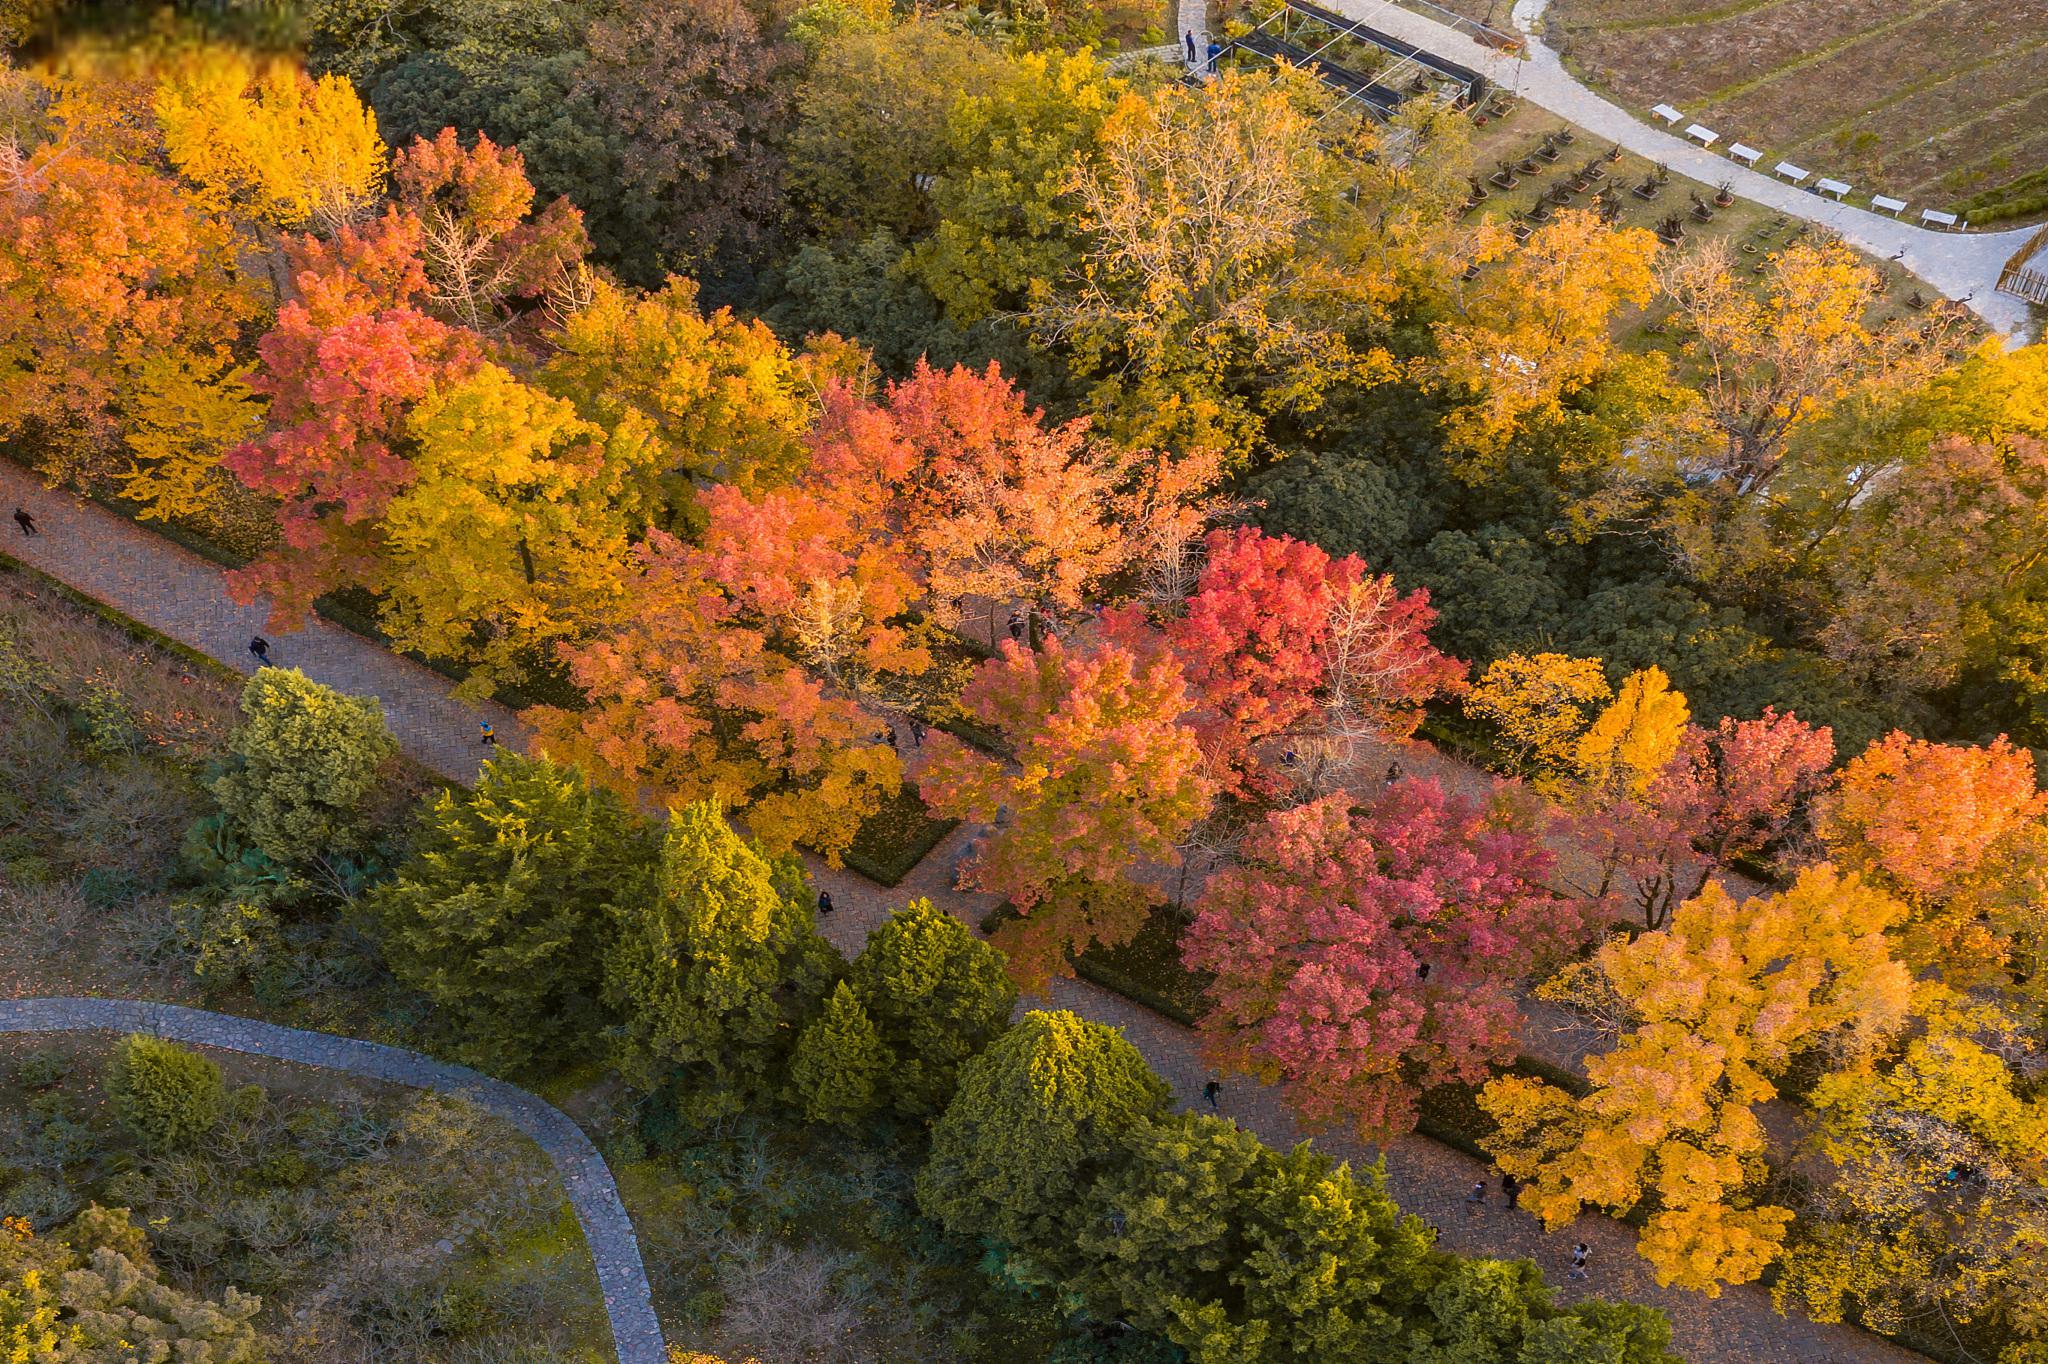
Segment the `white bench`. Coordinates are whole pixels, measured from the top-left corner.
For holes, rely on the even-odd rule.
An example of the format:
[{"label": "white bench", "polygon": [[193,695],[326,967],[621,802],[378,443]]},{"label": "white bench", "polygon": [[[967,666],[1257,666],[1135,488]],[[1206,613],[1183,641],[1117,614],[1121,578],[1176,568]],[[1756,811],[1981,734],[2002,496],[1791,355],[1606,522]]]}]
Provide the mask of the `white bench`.
[{"label": "white bench", "polygon": [[1685,130],[1686,136],[1697,141],[1704,147],[1711,146],[1718,138],[1718,134],[1695,122]]},{"label": "white bench", "polygon": [[1845,182],[1827,178],[1820,178],[1815,185],[1815,190],[1822,195],[1831,195],[1840,201],[1851,191],[1852,186]]},{"label": "white bench", "polygon": [[1901,214],[1907,206],[1906,201],[1882,195],[1873,195],[1871,202],[1874,209],[1891,213],[1895,217]]},{"label": "white bench", "polygon": [[1947,212],[1930,209],[1924,209],[1920,215],[1921,221],[1925,224],[1947,228],[1954,228],[1958,221],[1957,215]]},{"label": "white bench", "polygon": [[1729,146],[1728,152],[1731,157],[1751,167],[1755,167],[1762,155],[1761,151],[1736,141]]},{"label": "white bench", "polygon": [[1660,104],[1653,107],[1651,112],[1669,125],[1676,125],[1684,116],[1679,110],[1667,104]]},{"label": "white bench", "polygon": [[1810,172],[1787,161],[1781,161],[1776,166],[1774,172],[1777,176],[1786,179],[1795,185],[1801,184],[1809,177]]}]

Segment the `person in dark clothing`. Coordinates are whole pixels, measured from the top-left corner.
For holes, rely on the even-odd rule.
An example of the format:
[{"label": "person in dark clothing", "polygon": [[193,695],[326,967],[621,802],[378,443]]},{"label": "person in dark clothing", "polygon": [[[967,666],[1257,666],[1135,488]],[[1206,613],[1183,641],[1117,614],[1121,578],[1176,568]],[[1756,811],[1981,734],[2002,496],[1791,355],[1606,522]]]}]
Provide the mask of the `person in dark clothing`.
[{"label": "person in dark clothing", "polygon": [[834,904],[829,891],[820,890],[817,899],[817,911],[821,916],[831,914],[834,909]]},{"label": "person in dark clothing", "polygon": [[1582,1241],[1577,1243],[1572,1253],[1569,1277],[1574,1280],[1585,1281],[1589,1279],[1587,1264],[1590,1252],[1590,1246]]},{"label": "person in dark clothing", "polygon": [[256,661],[259,667],[270,667],[269,643],[266,639],[259,635],[252,638],[247,647],[250,654]]},{"label": "person in dark clothing", "polygon": [[877,736],[878,741],[885,742],[895,751],[898,747],[899,742],[894,726],[892,725],[884,728]]},{"label": "person in dark clothing", "polygon": [[1214,1111],[1220,1113],[1220,1100],[1221,1084],[1212,1078],[1204,1085],[1203,1096]]},{"label": "person in dark clothing", "polygon": [[1192,68],[1198,62],[1198,56],[1195,37],[1191,29],[1185,32],[1185,48],[1187,65]]},{"label": "person in dark clothing", "polygon": [[1013,611],[1010,615],[1008,621],[1008,633],[1013,641],[1022,642],[1026,632],[1026,622],[1021,613]]},{"label": "person in dark clothing", "polygon": [[923,738],[928,729],[923,722],[915,717],[911,717],[908,724],[914,747],[921,748]]},{"label": "person in dark clothing", "polygon": [[1506,1204],[1511,1208],[1517,1207],[1521,1183],[1512,1173],[1502,1172],[1500,1181]]},{"label": "person in dark clothing", "polygon": [[35,536],[41,534],[33,516],[24,508],[17,506],[13,513],[13,518],[16,522],[25,536]]},{"label": "person in dark clothing", "polygon": [[1385,780],[1387,785],[1391,786],[1401,778],[1402,772],[1401,765],[1397,762],[1390,763]]},{"label": "person in dark clothing", "polygon": [[497,739],[494,727],[489,721],[479,721],[480,743],[487,747],[496,747]]}]

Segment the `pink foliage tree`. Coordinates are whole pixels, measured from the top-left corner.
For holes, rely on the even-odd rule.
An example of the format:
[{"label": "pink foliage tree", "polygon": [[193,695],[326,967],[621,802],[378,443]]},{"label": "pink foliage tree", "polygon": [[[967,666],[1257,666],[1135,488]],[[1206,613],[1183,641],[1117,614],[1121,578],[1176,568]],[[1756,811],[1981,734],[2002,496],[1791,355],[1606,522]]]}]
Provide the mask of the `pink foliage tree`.
[{"label": "pink foliage tree", "polygon": [[1577,906],[1543,887],[1551,858],[1531,833],[1498,823],[1491,812],[1447,795],[1432,781],[1411,779],[1394,784],[1368,809],[1354,808],[1344,793],[1272,813],[1241,848],[1242,864],[1210,879],[1182,945],[1188,967],[1213,974],[1212,1009],[1202,1028],[1217,1061],[1287,1083],[1307,1118],[1380,1138],[1412,1128],[1420,1087],[1483,1080],[1489,1063],[1512,1056],[1521,1017],[1514,984],[1581,941],[1585,923]]},{"label": "pink foliage tree", "polygon": [[1834,749],[1832,731],[1768,707],[1760,718],[1746,721],[1723,717],[1713,730],[1688,724],[1675,754],[1638,797],[1619,787],[1588,787],[1567,801],[1569,838],[1591,854],[1598,882],[1584,890],[1611,918],[1638,917],[1646,929],[1662,928],[1677,905],[1699,894],[1715,870],[1734,859],[1756,855],[1787,837],[1829,783]]}]

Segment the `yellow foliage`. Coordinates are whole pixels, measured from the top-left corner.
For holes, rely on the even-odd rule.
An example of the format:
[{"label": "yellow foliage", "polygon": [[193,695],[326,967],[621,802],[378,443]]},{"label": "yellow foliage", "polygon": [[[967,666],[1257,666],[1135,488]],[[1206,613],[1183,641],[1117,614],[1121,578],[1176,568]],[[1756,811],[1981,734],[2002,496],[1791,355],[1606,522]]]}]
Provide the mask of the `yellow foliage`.
[{"label": "yellow foliage", "polygon": [[1438,350],[1436,382],[1467,396],[1445,421],[1447,443],[1473,456],[1480,468],[1503,452],[1513,437],[1532,421],[1560,413],[1563,398],[1593,382],[1615,361],[1611,324],[1620,307],[1646,303],[1656,287],[1652,266],[1659,248],[1655,235],[1643,229],[1607,226],[1595,212],[1569,209],[1539,229],[1506,260],[1482,271],[1460,298],[1457,317],[1434,324]]},{"label": "yellow foliage", "polygon": [[125,401],[129,424],[124,436],[133,461],[123,478],[122,494],[143,505],[143,515],[165,519],[203,512],[212,497],[211,485],[222,453],[255,433],[264,405],[247,383],[248,366],[238,366],[223,350],[210,354],[160,350],[142,358]]},{"label": "yellow foliage", "polygon": [[1738,902],[1716,883],[1677,910],[1668,929],[1602,948],[1595,961],[1633,1024],[1611,1051],[1585,1062],[1593,1090],[1581,1100],[1540,1081],[1508,1076],[1488,1084],[1479,1100],[1499,1128],[1487,1144],[1502,1168],[1530,1182],[1522,1204],[1555,1228],[1589,1204],[1625,1211],[1654,1187],[1659,1205],[1638,1245],[1662,1282],[1715,1293],[1721,1283],[1753,1280],[1777,1255],[1791,1217],[1787,1209],[1755,1205],[1750,1192],[1764,1175],[1765,1134],[1754,1110],[1777,1095],[1774,1083],[1797,1051],[1825,1037],[1843,1057],[1867,1055],[1903,1026],[1913,1000],[1912,976],[1891,955],[1887,931],[1903,918],[1906,906],[1876,888],[1824,865],[1810,869],[1784,894]]},{"label": "yellow foliage", "polygon": [[162,80],[153,105],[171,163],[224,206],[235,205],[288,229],[314,225],[330,231],[348,222],[380,196],[389,159],[372,114],[345,79],[331,74],[314,81],[289,62],[271,62],[258,69],[247,57],[214,48]]},{"label": "yellow foliage", "polygon": [[1579,739],[1574,753],[1579,771],[1590,784],[1608,789],[1621,788],[1631,799],[1640,799],[1678,751],[1690,714],[1685,696],[1671,688],[1666,673],[1654,666],[1634,673],[1625,679],[1615,700]]},{"label": "yellow foliage", "polygon": [[1588,707],[1607,701],[1612,694],[1599,660],[1552,653],[1528,655],[1514,653],[1491,662],[1463,701],[1467,715],[1491,724],[1518,770],[1528,773],[1559,773],[1575,765],[1576,745],[1589,724]]}]

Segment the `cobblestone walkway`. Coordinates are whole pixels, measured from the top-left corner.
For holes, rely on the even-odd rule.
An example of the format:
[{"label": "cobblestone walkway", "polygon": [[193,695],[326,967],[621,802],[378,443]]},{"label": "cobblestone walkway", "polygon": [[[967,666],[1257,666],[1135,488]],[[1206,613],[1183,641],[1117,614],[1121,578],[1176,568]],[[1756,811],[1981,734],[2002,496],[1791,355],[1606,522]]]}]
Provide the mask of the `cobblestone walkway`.
[{"label": "cobblestone walkway", "polygon": [[[349,693],[379,698],[390,725],[412,757],[443,776],[466,783],[475,777],[484,755],[477,725],[488,718],[504,741],[522,743],[526,730],[509,709],[492,704],[466,704],[449,699],[449,680],[318,617],[291,635],[266,631],[263,605],[239,606],[227,595],[223,568],[91,502],[44,488],[34,473],[0,459],[0,525],[6,528],[4,552],[241,672],[255,669],[246,645],[258,633],[270,640],[272,662]],[[7,519],[17,505],[30,511],[43,533],[25,536]]]},{"label": "cobblestone walkway", "polygon": [[[1752,1284],[1730,1290],[1718,1299],[1658,1287],[1634,1250],[1634,1232],[1622,1223],[1590,1214],[1558,1233],[1546,1234],[1531,1217],[1501,1208],[1497,1194],[1481,1217],[1466,1216],[1463,1194],[1487,1170],[1480,1162],[1425,1138],[1404,1138],[1378,1153],[1346,1139],[1317,1136],[1319,1146],[1354,1162],[1385,1155],[1392,1196],[1442,1229],[1444,1244],[1459,1251],[1535,1259],[1565,1301],[1589,1293],[1655,1305],[1671,1315],[1677,1348],[1693,1364],[1905,1364],[1922,1358],[1863,1332],[1776,1314],[1765,1291]],[[225,598],[219,569],[101,508],[44,490],[19,468],[0,462],[0,503],[19,502],[35,513],[47,532],[41,538],[9,537],[6,551],[162,632],[231,664],[245,667],[247,635],[261,624],[261,611],[236,607]],[[274,639],[276,658],[342,689],[378,695],[406,751],[451,778],[473,778],[480,757],[473,740],[477,716],[487,714],[508,739],[524,733],[503,708],[467,706],[447,699],[448,681],[337,628],[315,621],[305,632]],[[936,848],[900,887],[888,891],[852,873],[811,865],[839,909],[821,927],[850,953],[897,905],[924,895],[973,924],[994,904],[991,899],[954,890],[954,872],[975,831],[963,825]],[[1049,1003],[1119,1027],[1191,1108],[1210,1074],[1192,1032],[1088,982],[1056,981]],[[1282,1147],[1304,1138],[1278,1091],[1245,1078],[1225,1076],[1222,1112]],[[1402,756],[1405,769],[1464,785],[1478,777],[1448,757],[1424,748]],[[1572,1284],[1563,1273],[1572,1243],[1583,1238],[1594,1247],[1591,1283]],[[371,1047],[344,1039],[298,1034],[338,1048]],[[625,1245],[637,1272],[638,1254],[624,1229]]]},{"label": "cobblestone walkway", "polygon": [[532,1094],[472,1070],[403,1049],[174,1005],[113,999],[41,998],[0,1000],[0,1033],[42,1033],[103,1030],[153,1035],[181,1042],[288,1061],[463,1098],[520,1130],[548,1156],[563,1184],[592,1253],[620,1364],[664,1364],[666,1352],[634,1231],[608,1167],[587,1136],[569,1117]]},{"label": "cobblestone walkway", "polygon": [[[1781,212],[1834,230],[1854,246],[1881,259],[1897,256],[1903,267],[1952,299],[1963,300],[1991,327],[2010,338],[2023,334],[2031,324],[2026,302],[1994,290],[2001,268],[2036,229],[1973,233],[1938,232],[1802,190],[1651,125],[1588,88],[1565,68],[1556,51],[1532,35],[1526,60],[1487,48],[1447,25],[1386,0],[1322,0],[1329,9],[1479,71],[1503,87],[1606,140],[1707,184],[1728,183],[1736,194]],[[1536,30],[1548,0],[1520,0],[1513,10],[1516,25],[1526,33]],[[1719,127],[1723,146],[1743,140],[1741,128]],[[1765,165],[1776,161],[1766,148]],[[1863,193],[1882,186],[1857,186]]]}]

